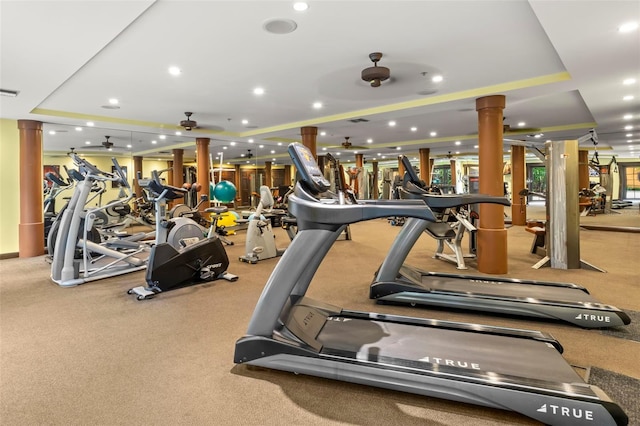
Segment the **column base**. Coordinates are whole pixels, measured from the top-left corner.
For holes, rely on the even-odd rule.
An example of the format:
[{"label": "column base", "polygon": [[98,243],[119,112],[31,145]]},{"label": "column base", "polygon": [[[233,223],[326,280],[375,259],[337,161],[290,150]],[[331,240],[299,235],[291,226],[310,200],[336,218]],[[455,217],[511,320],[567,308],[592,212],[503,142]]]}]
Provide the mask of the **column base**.
[{"label": "column base", "polygon": [[44,223],[42,222],[35,223],[19,224],[19,257],[36,257],[44,254]]},{"label": "column base", "polygon": [[477,233],[477,248],[478,246],[477,261],[478,271],[482,273],[493,274],[505,274],[508,272],[507,251],[507,229],[500,229],[478,228]]},{"label": "column base", "polygon": [[526,205],[513,203],[512,206],[511,213],[512,225],[517,226],[522,226],[526,225]]}]

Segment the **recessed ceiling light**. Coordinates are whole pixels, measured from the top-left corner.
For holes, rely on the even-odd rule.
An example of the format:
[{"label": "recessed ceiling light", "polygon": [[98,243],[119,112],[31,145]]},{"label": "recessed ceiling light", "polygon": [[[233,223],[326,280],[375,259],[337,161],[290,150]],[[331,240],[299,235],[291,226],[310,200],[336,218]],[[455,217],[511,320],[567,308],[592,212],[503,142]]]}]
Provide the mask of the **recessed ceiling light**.
[{"label": "recessed ceiling light", "polygon": [[86,141],[85,142],[86,145],[90,145],[91,143],[92,142],[88,140]]},{"label": "recessed ceiling light", "polygon": [[392,127],[396,125],[396,122],[394,121],[389,121],[388,125]]},{"label": "recessed ceiling light", "polygon": [[625,142],[630,143],[632,142],[632,139],[629,139]]},{"label": "recessed ceiling light", "polygon": [[542,134],[537,134],[533,136],[536,138],[541,138]]},{"label": "recessed ceiling light", "polygon": [[236,142],[235,141],[231,141],[230,144],[230,146],[235,146],[236,144]]},{"label": "recessed ceiling light", "polygon": [[373,139],[369,138],[369,140],[368,138],[366,142],[368,143],[372,143],[373,141]]},{"label": "recessed ceiling light", "polygon": [[638,23],[636,22],[630,22],[623,24],[618,27],[619,32],[625,33],[633,31],[637,29],[638,29]]},{"label": "recessed ceiling light", "polygon": [[275,150],[271,150],[270,152],[271,154],[275,154],[276,151]]},{"label": "recessed ceiling light", "polygon": [[113,105],[117,105],[119,103],[118,99],[114,98],[111,98],[108,100],[109,104]]},{"label": "recessed ceiling light", "polygon": [[181,136],[182,134],[182,132],[178,131],[176,131],[175,134],[177,136]]},{"label": "recessed ceiling light", "polygon": [[132,148],[132,145],[131,144],[127,144],[126,147],[128,148]]},{"label": "recessed ceiling light", "polygon": [[94,122],[87,122],[86,125],[90,127],[94,126]]},{"label": "recessed ceiling light", "polygon": [[54,130],[52,130],[48,132],[50,135],[55,135],[56,133],[56,131]]},{"label": "recessed ceiling light", "polygon": [[264,89],[260,87],[256,87],[255,89],[254,87],[253,93],[256,95],[262,95],[266,92],[265,91]]},{"label": "recessed ceiling light", "polygon": [[303,11],[308,9],[308,4],[305,2],[295,2],[293,5],[293,9],[297,11]]},{"label": "recessed ceiling light", "polygon": [[628,79],[624,79],[623,82],[624,85],[631,85],[636,83],[636,79],[634,78],[626,78]]},{"label": "recessed ceiling light", "polygon": [[397,146],[399,147],[396,147],[396,150],[401,150],[401,147]]},{"label": "recessed ceiling light", "polygon": [[181,70],[179,67],[175,66],[171,66],[168,68],[168,72],[172,75],[177,76],[181,74]]},{"label": "recessed ceiling light", "polygon": [[479,145],[474,145],[474,148],[477,149],[479,148]]},{"label": "recessed ceiling light", "polygon": [[631,133],[629,133],[624,136],[628,137],[632,137],[634,135]]},{"label": "recessed ceiling light", "polygon": [[262,145],[259,145],[259,148],[264,148],[264,145],[260,144]]},{"label": "recessed ceiling light", "polygon": [[75,127],[75,130],[78,131],[82,131],[83,130],[82,127]]},{"label": "recessed ceiling light", "polygon": [[325,151],[328,149],[325,147],[323,147],[322,150]]},{"label": "recessed ceiling light", "polygon": [[633,126],[632,125],[628,125],[623,128],[626,130],[632,130],[633,128]]},{"label": "recessed ceiling light", "polygon": [[152,140],[151,143],[153,144],[157,144],[157,141],[156,140]]},{"label": "recessed ceiling light", "polygon": [[624,101],[629,101],[634,99],[634,96],[632,95],[625,95],[623,98]]},{"label": "recessed ceiling light", "polygon": [[461,143],[461,141],[455,141],[455,143],[454,141],[455,145],[460,145]]},{"label": "recessed ceiling light", "polygon": [[633,117],[633,115],[631,114],[627,114],[623,116],[623,119],[627,120],[631,120]]},{"label": "recessed ceiling light", "polygon": [[159,135],[159,138],[163,140],[166,139],[166,135],[162,134],[163,135]]},{"label": "recessed ceiling light", "polygon": [[436,82],[442,82],[443,80],[443,76],[441,75],[436,75],[432,77],[432,82],[438,83]]},{"label": "recessed ceiling light", "polygon": [[282,142],[278,142],[277,144],[278,146],[282,146],[284,144]]},{"label": "recessed ceiling light", "polygon": [[518,122],[517,125],[519,127],[523,127],[527,124],[524,122]]},{"label": "recessed ceiling light", "polygon": [[249,123],[250,122],[246,119],[244,119],[240,122],[244,125],[245,125]]},{"label": "recessed ceiling light", "polygon": [[415,127],[411,127],[410,129],[412,132],[416,132],[417,131],[417,127],[413,126]]},{"label": "recessed ceiling light", "polygon": [[[460,151],[455,151],[455,154],[460,154]],[[511,151],[510,149],[509,152]]]},{"label": "recessed ceiling light", "polygon": [[326,134],[326,132],[325,131],[321,131],[320,134],[320,136],[325,136]]},{"label": "recessed ceiling light", "polygon": [[338,156],[342,154],[339,152],[337,152],[336,155],[338,155]]},{"label": "recessed ceiling light", "polygon": [[249,144],[250,143],[254,143],[254,140],[252,139],[248,139]]},{"label": "recessed ceiling light", "polygon": [[323,104],[320,102],[314,102],[313,104],[313,108],[318,109],[322,108]]},{"label": "recessed ceiling light", "polygon": [[222,147],[223,150],[227,150],[229,148],[225,146]]},{"label": "recessed ceiling light", "polygon": [[276,160],[276,158],[272,158],[272,161],[275,162]]},{"label": "recessed ceiling light", "polygon": [[433,131],[431,133],[430,131],[430,136],[433,137],[437,136],[437,132]]}]

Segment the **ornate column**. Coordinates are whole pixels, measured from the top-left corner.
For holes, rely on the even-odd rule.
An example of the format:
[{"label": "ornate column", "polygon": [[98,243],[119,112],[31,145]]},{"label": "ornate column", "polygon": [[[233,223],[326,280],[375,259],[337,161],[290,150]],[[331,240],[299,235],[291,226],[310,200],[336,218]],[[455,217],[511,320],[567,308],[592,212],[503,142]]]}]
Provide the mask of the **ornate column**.
[{"label": "ornate column", "polygon": [[378,199],[379,197],[378,174],[379,172],[378,164],[378,161],[373,159],[372,164],[372,171],[374,178],[374,182],[372,194],[372,198],[374,199]]},{"label": "ornate column", "polygon": [[173,186],[177,187],[181,187],[184,183],[183,169],[184,165],[184,149],[172,149],[173,159],[173,168],[171,174],[173,177]]},{"label": "ornate column", "polygon": [[267,185],[270,189],[273,185],[272,174],[272,162],[270,161],[265,161],[265,185]]},{"label": "ornate column", "polygon": [[171,169],[169,173],[167,175],[167,184],[170,186],[176,186],[174,185],[173,184],[173,166],[174,162],[170,160],[168,161],[167,162],[167,168]]},{"label": "ornate column", "polygon": [[430,184],[430,176],[432,164],[432,160],[429,159],[430,153],[430,148],[419,148],[419,167],[420,177],[425,183]]},{"label": "ornate column", "polygon": [[519,194],[525,187],[525,171],[526,167],[525,160],[525,146],[512,145],[511,148],[511,158],[512,172],[511,176],[512,180],[512,209],[511,207],[512,224],[516,226],[524,226],[526,223],[526,198],[519,195]]},{"label": "ornate column", "polygon": [[[478,113],[479,166],[480,173],[479,188],[481,194],[504,196],[503,177],[503,109],[505,108],[506,100],[504,95],[494,95],[476,99],[476,109]],[[507,255],[507,232],[504,226],[504,209],[502,205],[486,204],[479,204],[480,217],[477,233],[478,248],[477,259],[479,272],[491,274],[504,274],[508,272]]]},{"label": "ornate column", "polygon": [[451,184],[456,188],[457,177],[456,176],[456,162],[454,159],[450,159],[450,166],[451,180]]},{"label": "ornate column", "polygon": [[144,177],[143,174],[143,164],[142,166],[143,157],[139,156],[133,156],[134,175],[135,177],[134,181],[134,185],[133,189],[136,196],[137,197],[141,195],[141,188],[138,181],[138,176]]},{"label": "ornate column", "polygon": [[317,127],[311,126],[301,127],[302,144],[310,149],[316,159],[317,159],[316,143],[317,131]]},{"label": "ornate column", "polygon": [[238,200],[242,200],[241,178],[241,169],[239,164],[234,165],[234,184],[236,188],[237,192],[236,199]]},{"label": "ornate column", "polygon": [[[210,182],[209,173],[209,148],[210,138],[196,138],[196,143],[197,155],[196,159],[197,175],[197,182],[202,186],[198,194],[198,198],[199,200],[203,194],[209,197],[209,186]],[[209,203],[202,203],[199,210],[203,210],[209,206]]]},{"label": "ornate column", "polygon": [[292,184],[292,179],[294,179],[291,174],[292,168],[290,165],[285,165],[284,168],[284,184],[288,186]]},{"label": "ornate column", "polygon": [[20,208],[19,237],[19,257],[34,257],[44,254],[43,192],[42,187],[43,183],[43,170],[42,157],[43,153],[42,142],[42,123],[34,120],[17,120],[17,126],[19,130],[20,152]]},{"label": "ornate column", "polygon": [[579,189],[581,190],[585,188],[590,188],[589,173],[589,154],[588,150],[579,150],[578,154],[579,168]]}]

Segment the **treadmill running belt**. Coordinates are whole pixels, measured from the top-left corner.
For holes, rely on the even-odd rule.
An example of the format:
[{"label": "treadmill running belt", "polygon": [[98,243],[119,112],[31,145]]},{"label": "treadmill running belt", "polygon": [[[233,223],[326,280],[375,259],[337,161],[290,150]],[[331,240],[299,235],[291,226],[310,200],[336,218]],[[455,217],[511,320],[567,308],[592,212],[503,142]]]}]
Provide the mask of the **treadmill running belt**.
[{"label": "treadmill running belt", "polygon": [[600,304],[597,300],[583,291],[567,288],[551,286],[498,282],[484,282],[476,280],[471,280],[451,279],[439,277],[427,276],[422,276],[422,286],[436,291],[472,294],[520,299],[529,302],[533,300],[576,303],[577,302]]},{"label": "treadmill running belt", "polygon": [[337,317],[330,317],[316,339],[323,344],[322,353],[333,353],[363,361],[380,362],[383,358],[387,364],[392,359],[394,365],[414,368],[417,364],[422,370],[456,369],[462,374],[475,373],[479,375],[504,376],[517,377],[525,380],[572,383],[584,383],[578,374],[566,364],[560,353],[550,344],[527,339],[517,339],[512,337],[425,327],[419,327],[402,324]]}]

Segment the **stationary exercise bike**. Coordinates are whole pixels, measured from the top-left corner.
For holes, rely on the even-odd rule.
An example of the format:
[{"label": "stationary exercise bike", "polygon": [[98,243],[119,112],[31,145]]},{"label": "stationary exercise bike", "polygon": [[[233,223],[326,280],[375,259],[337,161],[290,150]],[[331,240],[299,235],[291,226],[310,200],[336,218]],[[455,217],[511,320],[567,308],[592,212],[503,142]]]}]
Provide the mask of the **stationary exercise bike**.
[{"label": "stationary exercise bike", "polygon": [[260,187],[260,201],[255,211],[250,218],[247,231],[245,255],[240,257],[239,260],[247,263],[256,264],[258,261],[281,256],[285,251],[277,249],[275,243],[275,236],[272,229],[271,220],[262,215],[263,212],[268,214],[285,215],[285,211],[271,209],[274,203],[274,200],[269,187],[264,185]]},{"label": "stationary exercise bike", "polygon": [[[211,230],[205,239],[201,231],[202,240],[197,236],[180,238],[174,234],[187,224],[200,228],[193,220],[184,217],[165,220],[166,200],[172,200],[183,197],[187,190],[170,186],[163,185],[155,173],[154,179],[149,182],[149,189],[155,194],[157,233],[158,243],[152,247],[148,262],[145,279],[148,286],[140,286],[128,290],[128,294],[136,294],[138,301],[153,297],[160,293],[179,288],[219,279],[225,279],[232,282],[238,280],[237,276],[226,272],[229,264],[228,256],[219,238]],[[205,209],[205,212],[213,212],[215,208]]]}]

